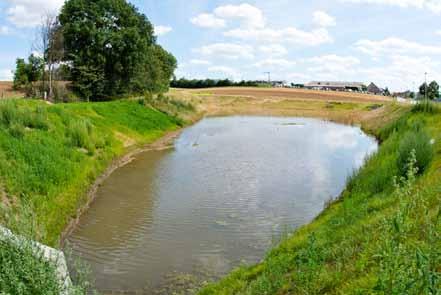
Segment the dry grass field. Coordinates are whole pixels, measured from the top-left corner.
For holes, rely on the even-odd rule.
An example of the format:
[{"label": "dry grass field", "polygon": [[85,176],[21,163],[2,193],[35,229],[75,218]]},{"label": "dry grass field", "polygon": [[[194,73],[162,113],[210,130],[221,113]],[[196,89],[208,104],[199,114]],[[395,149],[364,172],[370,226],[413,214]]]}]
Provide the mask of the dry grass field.
[{"label": "dry grass field", "polygon": [[385,114],[389,114],[395,110],[396,105],[391,98],[354,93],[317,91],[294,89],[278,89],[230,87],[232,88],[219,88],[190,90],[186,89],[171,89],[169,95],[177,99],[182,99],[195,105],[199,111],[208,116],[227,115],[256,115],[313,117],[325,119],[348,124],[361,124],[367,122],[376,122],[372,118],[381,118]]},{"label": "dry grass field", "polygon": [[23,93],[15,91],[12,89],[13,83],[10,81],[0,81],[0,99],[9,98],[20,98],[24,96]]},{"label": "dry grass field", "polygon": [[321,91],[302,89],[276,88],[259,88],[237,87],[227,87],[225,88],[219,88],[191,90],[189,91],[193,93],[201,93],[210,94],[216,96],[231,96],[240,97],[263,98],[280,98],[302,100],[315,100],[341,102],[369,102],[373,103],[378,102],[384,102],[391,101],[391,99],[387,97],[349,92]]}]

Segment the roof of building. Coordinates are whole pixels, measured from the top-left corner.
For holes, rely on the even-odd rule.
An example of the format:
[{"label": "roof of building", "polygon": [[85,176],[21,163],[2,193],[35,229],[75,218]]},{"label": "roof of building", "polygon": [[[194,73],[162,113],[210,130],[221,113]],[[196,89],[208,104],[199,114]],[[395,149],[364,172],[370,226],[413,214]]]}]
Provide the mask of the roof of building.
[{"label": "roof of building", "polygon": [[372,82],[371,82],[367,88],[368,88],[368,91],[373,92],[378,91],[376,92],[381,92],[385,90],[381,88],[377,86],[377,85]]},{"label": "roof of building", "polygon": [[328,81],[311,81],[313,82],[306,83],[305,86],[308,87],[355,87],[360,88],[364,86],[364,83],[360,82],[348,82]]}]

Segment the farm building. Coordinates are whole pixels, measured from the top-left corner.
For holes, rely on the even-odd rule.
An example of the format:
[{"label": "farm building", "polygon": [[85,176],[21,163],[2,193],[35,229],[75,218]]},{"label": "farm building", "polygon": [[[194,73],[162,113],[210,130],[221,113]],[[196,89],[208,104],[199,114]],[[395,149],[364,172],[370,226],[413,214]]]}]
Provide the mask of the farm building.
[{"label": "farm building", "polygon": [[272,87],[278,88],[282,88],[287,86],[287,83],[284,81],[272,81],[271,83]]},{"label": "farm building", "polygon": [[323,90],[344,91],[357,91],[361,92],[366,88],[364,84],[360,82],[343,82],[321,81],[313,81],[306,84],[305,84],[304,88],[316,90]]},{"label": "farm building", "polygon": [[384,93],[384,89],[380,88],[372,82],[371,82],[369,86],[367,88],[368,93],[374,94],[377,95],[383,95]]}]

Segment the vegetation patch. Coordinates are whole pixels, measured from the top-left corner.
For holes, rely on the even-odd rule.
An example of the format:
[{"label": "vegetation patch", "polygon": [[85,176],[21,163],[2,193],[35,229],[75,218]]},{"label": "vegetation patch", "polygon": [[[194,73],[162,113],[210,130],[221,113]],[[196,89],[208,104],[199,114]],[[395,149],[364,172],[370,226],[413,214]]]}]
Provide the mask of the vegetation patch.
[{"label": "vegetation patch", "polygon": [[0,289],[2,294],[51,294],[55,295],[60,293],[62,289],[60,282],[57,278],[55,266],[44,258],[42,253],[36,253],[35,249],[29,244],[24,244],[20,246],[8,239],[1,239],[0,242],[0,272]]}]

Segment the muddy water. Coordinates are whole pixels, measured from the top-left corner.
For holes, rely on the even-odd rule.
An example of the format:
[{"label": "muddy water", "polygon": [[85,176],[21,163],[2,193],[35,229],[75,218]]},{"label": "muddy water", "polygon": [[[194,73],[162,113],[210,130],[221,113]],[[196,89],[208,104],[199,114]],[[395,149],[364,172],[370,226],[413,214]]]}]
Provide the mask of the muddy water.
[{"label": "muddy water", "polygon": [[148,294],[161,287],[176,274],[191,274],[197,277],[218,277],[242,263],[254,263],[263,258],[265,252],[282,233],[311,221],[323,208],[325,202],[342,191],[347,175],[362,164],[364,157],[377,149],[377,143],[357,128],[312,119],[259,117],[224,117],[205,119],[187,130],[177,139],[174,149],[148,152],[138,155],[135,161],[113,173],[99,189],[97,199],[90,209],[82,218],[79,226],[69,239],[75,254],[80,256],[89,263],[98,289],[105,292],[134,291],[144,290]]}]

